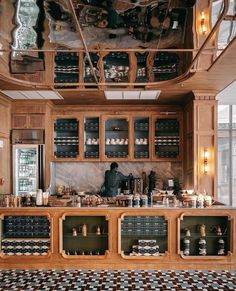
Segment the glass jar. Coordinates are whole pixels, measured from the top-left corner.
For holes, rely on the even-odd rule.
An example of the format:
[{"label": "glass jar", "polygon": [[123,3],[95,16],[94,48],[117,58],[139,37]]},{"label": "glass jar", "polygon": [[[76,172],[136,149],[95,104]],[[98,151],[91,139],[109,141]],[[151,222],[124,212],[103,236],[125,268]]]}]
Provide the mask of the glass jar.
[{"label": "glass jar", "polygon": [[196,208],[197,206],[197,197],[198,196],[195,195],[191,196],[191,201],[190,199],[189,204],[190,208]]},{"label": "glass jar", "polygon": [[127,207],[133,207],[133,195],[128,195],[127,198]]},{"label": "glass jar", "polygon": [[139,194],[135,194],[133,200],[133,206],[136,207],[140,207],[140,195]]},{"label": "glass jar", "polygon": [[141,201],[142,207],[148,207],[148,196],[146,195],[142,195],[141,197]]},{"label": "glass jar", "polygon": [[212,206],[212,197],[210,195],[206,195],[204,198],[204,205],[205,207],[209,207]]}]

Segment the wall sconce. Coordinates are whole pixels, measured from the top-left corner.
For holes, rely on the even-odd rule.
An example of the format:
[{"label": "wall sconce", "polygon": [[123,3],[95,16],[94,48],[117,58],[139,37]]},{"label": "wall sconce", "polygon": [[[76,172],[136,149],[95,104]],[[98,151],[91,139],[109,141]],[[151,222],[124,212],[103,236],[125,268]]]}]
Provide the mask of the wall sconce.
[{"label": "wall sconce", "polygon": [[209,161],[209,154],[208,149],[204,149],[204,157],[203,155],[204,159],[204,174],[207,174],[209,170],[208,159]]},{"label": "wall sconce", "polygon": [[202,34],[206,34],[207,30],[206,23],[206,18],[205,13],[203,10],[201,13],[201,30]]}]

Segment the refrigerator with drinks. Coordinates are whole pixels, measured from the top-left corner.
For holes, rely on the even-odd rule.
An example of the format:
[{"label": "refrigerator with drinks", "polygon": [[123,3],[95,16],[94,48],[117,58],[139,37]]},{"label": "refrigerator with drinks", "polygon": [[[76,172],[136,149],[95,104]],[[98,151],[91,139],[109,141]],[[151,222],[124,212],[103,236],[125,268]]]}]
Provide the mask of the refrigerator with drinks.
[{"label": "refrigerator with drinks", "polygon": [[12,132],[12,139],[13,143],[12,147],[13,151],[12,157],[13,163],[13,193],[16,195],[20,195],[25,194],[30,192],[31,194],[36,193],[37,189],[44,189],[44,144],[36,144],[36,142],[42,142],[44,141],[39,139],[35,140],[34,136],[38,136],[38,134],[27,132],[27,137],[30,133],[32,136],[32,140],[27,139],[32,143],[27,144],[27,141],[23,139],[26,133],[22,132],[22,139],[15,139],[16,132]]}]

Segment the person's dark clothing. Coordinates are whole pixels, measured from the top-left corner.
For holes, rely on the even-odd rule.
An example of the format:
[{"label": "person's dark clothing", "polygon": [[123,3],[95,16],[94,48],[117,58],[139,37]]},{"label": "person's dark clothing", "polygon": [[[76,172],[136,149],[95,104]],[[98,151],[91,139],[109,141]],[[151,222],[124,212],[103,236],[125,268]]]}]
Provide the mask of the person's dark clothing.
[{"label": "person's dark clothing", "polygon": [[104,184],[105,190],[102,195],[102,196],[107,197],[115,197],[118,193],[118,188],[120,188],[121,182],[125,180],[129,180],[129,177],[128,177],[124,175],[120,172],[114,169],[112,170],[107,170],[105,173],[105,180]]}]

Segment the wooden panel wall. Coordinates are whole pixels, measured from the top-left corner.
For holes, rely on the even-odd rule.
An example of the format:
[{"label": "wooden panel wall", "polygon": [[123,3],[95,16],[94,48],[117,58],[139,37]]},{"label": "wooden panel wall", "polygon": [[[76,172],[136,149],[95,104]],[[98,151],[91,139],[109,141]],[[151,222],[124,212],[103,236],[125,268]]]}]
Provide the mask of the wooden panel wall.
[{"label": "wooden panel wall", "polygon": [[[194,188],[201,192],[205,191],[214,196],[216,196],[217,174],[217,121],[216,117],[217,106],[216,108],[217,102],[215,99],[215,92],[207,93],[193,91],[195,99],[193,102],[193,110],[194,122],[193,126],[194,132],[193,138],[194,142],[194,182]],[[207,173],[204,173],[204,150],[207,149],[209,155],[208,159],[208,163],[209,169]]]},{"label": "wooden panel wall", "polygon": [[0,194],[9,193],[10,193],[11,189],[11,156],[10,139],[11,117],[11,102],[2,96],[0,94],[0,141],[2,145],[0,148]]}]

